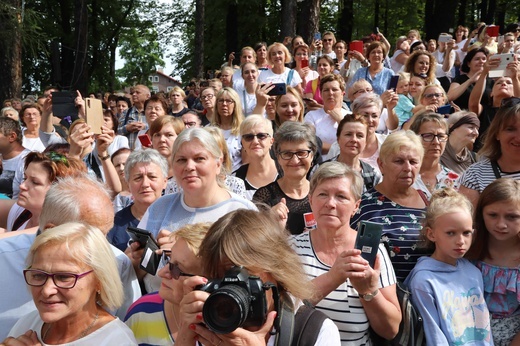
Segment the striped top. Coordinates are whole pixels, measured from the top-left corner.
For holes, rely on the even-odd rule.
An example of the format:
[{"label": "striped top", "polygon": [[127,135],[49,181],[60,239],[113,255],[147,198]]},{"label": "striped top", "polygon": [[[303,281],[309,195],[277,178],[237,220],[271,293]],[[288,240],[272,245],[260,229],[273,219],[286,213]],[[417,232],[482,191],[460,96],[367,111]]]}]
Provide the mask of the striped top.
[{"label": "striped top", "polygon": [[172,337],[166,321],[166,317],[164,313],[164,301],[159,295],[157,291],[142,297],[132,304],[128,311],[124,322],[133,332],[137,341],[140,346],[157,345],[173,345],[174,341]]},{"label": "striped top", "polygon": [[[369,323],[358,294],[348,279],[343,284],[320,301],[315,307],[323,312],[335,323],[339,330],[341,338],[341,344],[351,346],[360,345],[371,345],[369,335]],[[306,272],[311,280],[329,271],[332,267],[324,263],[320,260],[314,250],[310,236],[310,232],[317,232],[313,229],[312,231],[293,236],[289,240],[292,247],[300,257]],[[379,248],[379,256],[381,265],[380,270],[380,274],[379,287],[386,287],[396,283],[396,278],[388,255],[382,243]]]},{"label": "striped top", "polygon": [[357,212],[351,220],[351,227],[357,229],[358,222],[362,220],[383,224],[383,231],[381,239],[389,249],[389,253],[396,275],[399,280],[404,280],[409,273],[413,268],[419,257],[430,254],[430,252],[417,246],[419,238],[420,230],[422,229],[421,222],[424,217],[425,208],[413,208],[402,206],[390,200],[375,189],[372,189],[363,194],[360,206]]},{"label": "striped top", "polygon": [[[473,164],[468,168],[461,178],[461,185],[469,189],[475,190],[480,193],[491,183],[497,178],[493,170],[492,163],[488,160],[483,160],[485,161],[480,161]],[[501,178],[508,178],[516,180],[520,180],[520,172],[503,172],[497,162],[497,166],[496,166]]]}]

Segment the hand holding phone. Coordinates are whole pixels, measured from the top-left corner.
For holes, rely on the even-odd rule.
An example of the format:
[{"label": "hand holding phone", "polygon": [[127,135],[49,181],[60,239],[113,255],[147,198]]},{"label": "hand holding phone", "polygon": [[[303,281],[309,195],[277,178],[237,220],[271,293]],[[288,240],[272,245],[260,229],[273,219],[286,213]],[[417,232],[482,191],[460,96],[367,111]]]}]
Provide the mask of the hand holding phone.
[{"label": "hand holding phone", "polygon": [[138,135],[138,138],[143,148],[150,148],[152,147],[152,143],[149,135],[145,133],[146,134]]},{"label": "hand holding phone", "polygon": [[361,255],[364,259],[368,261],[371,268],[374,268],[376,258],[378,252],[381,235],[382,235],[383,225],[381,224],[365,221],[360,221],[358,227],[356,240],[354,248],[361,250]]},{"label": "hand holding phone", "polygon": [[140,267],[148,273],[154,275],[156,274],[160,262],[161,256],[155,252],[160,249],[153,236],[149,231],[142,229],[132,227],[128,227],[127,232],[133,241],[138,242],[141,248],[144,248],[143,255],[140,263]]}]

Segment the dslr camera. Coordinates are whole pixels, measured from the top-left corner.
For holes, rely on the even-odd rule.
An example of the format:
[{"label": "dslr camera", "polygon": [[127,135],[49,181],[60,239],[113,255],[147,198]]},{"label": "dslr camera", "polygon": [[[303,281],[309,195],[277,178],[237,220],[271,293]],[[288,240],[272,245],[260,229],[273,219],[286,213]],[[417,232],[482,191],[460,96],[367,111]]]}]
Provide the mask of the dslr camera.
[{"label": "dslr camera", "polygon": [[[262,326],[266,320],[268,309],[265,291],[271,288],[273,284],[264,284],[259,277],[250,275],[247,270],[242,267],[235,266],[228,270],[222,279],[213,279],[197,289],[210,293],[210,295],[205,302],[203,308],[203,316],[206,327],[212,331],[219,334],[227,334],[240,327]],[[277,290],[273,290],[273,295],[277,294]],[[278,297],[275,297],[275,301],[278,301]]]}]

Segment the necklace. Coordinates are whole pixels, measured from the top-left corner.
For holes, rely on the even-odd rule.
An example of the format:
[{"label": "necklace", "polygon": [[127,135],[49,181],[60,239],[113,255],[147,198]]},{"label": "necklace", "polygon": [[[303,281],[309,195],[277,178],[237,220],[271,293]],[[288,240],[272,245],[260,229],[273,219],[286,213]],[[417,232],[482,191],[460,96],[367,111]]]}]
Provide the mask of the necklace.
[{"label": "necklace", "polygon": [[[99,312],[98,310],[94,318],[94,319],[90,325],[81,333],[78,339],[85,337],[95,324],[99,317]],[[44,342],[49,331],[51,330],[52,326],[50,323],[48,328],[42,337],[42,341]]]}]

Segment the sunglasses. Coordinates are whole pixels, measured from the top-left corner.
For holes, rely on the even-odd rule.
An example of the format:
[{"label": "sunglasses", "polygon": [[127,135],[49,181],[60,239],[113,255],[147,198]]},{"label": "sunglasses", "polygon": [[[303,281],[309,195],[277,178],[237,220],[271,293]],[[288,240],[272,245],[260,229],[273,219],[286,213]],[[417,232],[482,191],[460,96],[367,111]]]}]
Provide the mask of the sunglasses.
[{"label": "sunglasses", "polygon": [[[164,265],[168,265],[169,272],[172,278],[176,280],[177,280],[182,276],[191,277],[195,276],[195,275],[182,272],[180,268],[179,267],[178,263],[174,263],[170,262],[171,250],[163,250],[163,253],[161,261]],[[162,267],[161,264],[160,267]]]},{"label": "sunglasses", "polygon": [[242,135],[242,139],[244,139],[244,141],[249,142],[253,141],[255,137],[258,138],[259,141],[262,141],[271,136],[267,133],[259,133],[257,134],[246,134]]}]

